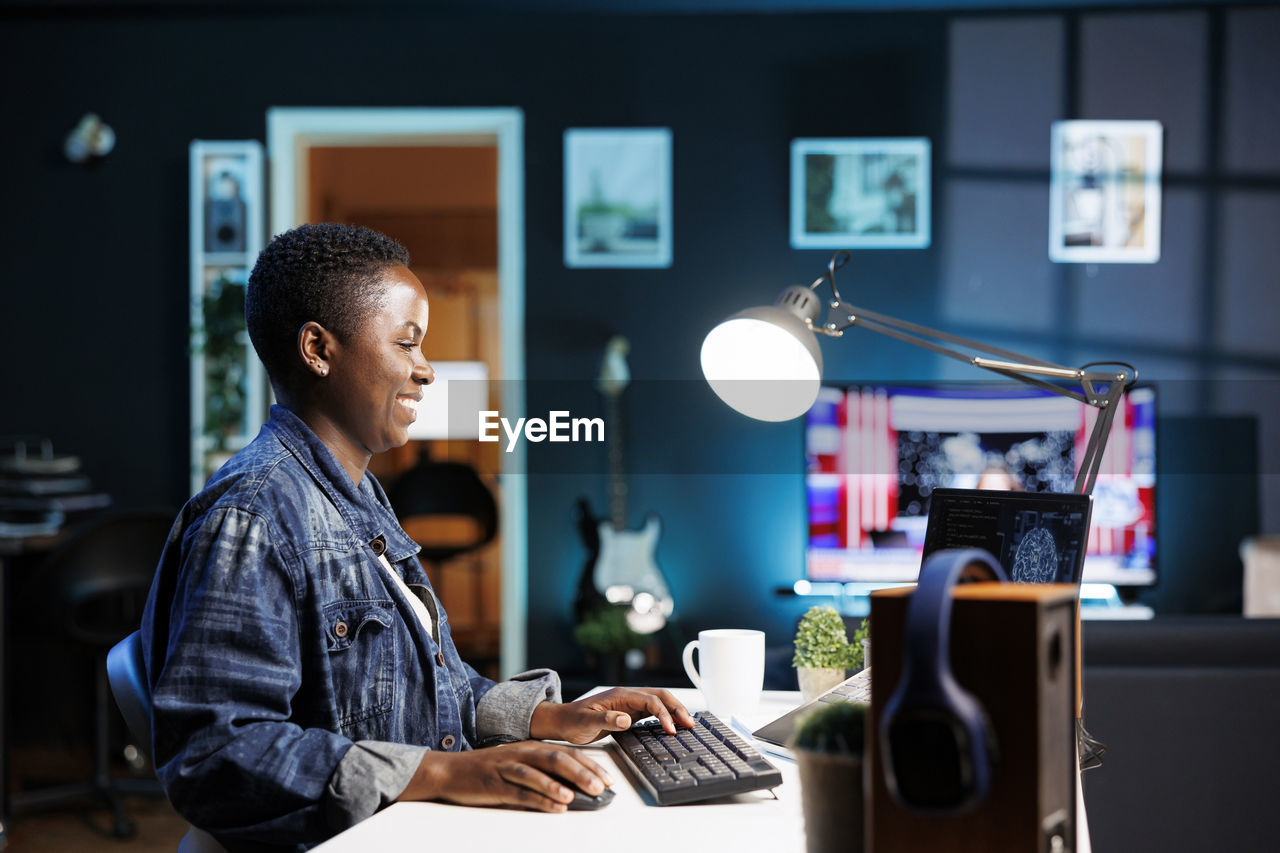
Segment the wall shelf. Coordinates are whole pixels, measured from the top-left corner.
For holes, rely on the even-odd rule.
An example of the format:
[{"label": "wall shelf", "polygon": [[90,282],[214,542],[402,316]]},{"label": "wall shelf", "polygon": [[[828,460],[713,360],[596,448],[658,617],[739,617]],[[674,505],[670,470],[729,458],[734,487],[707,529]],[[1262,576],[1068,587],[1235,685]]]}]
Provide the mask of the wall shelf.
[{"label": "wall shelf", "polygon": [[248,275],[262,247],[264,231],[263,176],[263,148],[253,140],[220,142],[197,140],[190,145],[190,270],[189,293],[190,411],[190,490],[193,495],[226,459],[249,442],[265,420],[269,394],[264,371],[245,331],[243,305]]}]

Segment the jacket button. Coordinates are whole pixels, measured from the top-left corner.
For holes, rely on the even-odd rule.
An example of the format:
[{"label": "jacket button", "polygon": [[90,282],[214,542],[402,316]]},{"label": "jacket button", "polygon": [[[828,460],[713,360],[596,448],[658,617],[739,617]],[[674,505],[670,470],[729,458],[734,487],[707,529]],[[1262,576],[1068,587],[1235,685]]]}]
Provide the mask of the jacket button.
[{"label": "jacket button", "polygon": [[349,629],[347,623],[344,621],[338,621],[334,627],[334,633],[339,639],[344,638],[347,634]]},{"label": "jacket button", "polygon": [[371,541],[370,544],[371,549],[376,556],[381,556],[386,550],[387,546],[385,541],[380,537]]},{"label": "jacket button", "polygon": [[452,734],[446,734],[440,741],[441,748],[445,750],[451,750],[456,742],[456,737]]}]

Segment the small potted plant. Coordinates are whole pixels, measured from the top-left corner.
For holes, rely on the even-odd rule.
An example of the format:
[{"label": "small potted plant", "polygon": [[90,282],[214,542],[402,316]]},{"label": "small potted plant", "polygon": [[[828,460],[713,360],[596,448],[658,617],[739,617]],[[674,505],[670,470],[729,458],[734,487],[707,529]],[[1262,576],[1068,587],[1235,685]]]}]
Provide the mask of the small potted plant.
[{"label": "small potted plant", "polygon": [[[813,606],[800,620],[795,637],[795,653],[793,659],[804,701],[809,701],[845,680],[847,671],[861,667],[863,648],[860,642],[850,644],[842,618],[831,606]],[[865,635],[866,620],[858,631]]]},{"label": "small potted plant", "polygon": [[867,705],[857,703],[840,702],[820,705],[800,721],[791,744],[799,772],[805,825],[807,853],[860,853],[864,848],[864,761]]}]

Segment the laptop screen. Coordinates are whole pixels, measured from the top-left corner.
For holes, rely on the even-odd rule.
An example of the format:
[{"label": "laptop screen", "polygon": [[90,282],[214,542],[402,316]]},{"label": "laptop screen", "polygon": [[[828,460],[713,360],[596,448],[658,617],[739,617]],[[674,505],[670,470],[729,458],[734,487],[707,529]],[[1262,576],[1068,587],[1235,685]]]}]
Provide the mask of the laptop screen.
[{"label": "laptop screen", "polygon": [[1081,577],[1090,521],[1091,499],[1088,495],[938,488],[933,490],[923,550],[925,559],[934,551],[949,548],[981,548],[994,555],[1013,582],[1078,583]]}]

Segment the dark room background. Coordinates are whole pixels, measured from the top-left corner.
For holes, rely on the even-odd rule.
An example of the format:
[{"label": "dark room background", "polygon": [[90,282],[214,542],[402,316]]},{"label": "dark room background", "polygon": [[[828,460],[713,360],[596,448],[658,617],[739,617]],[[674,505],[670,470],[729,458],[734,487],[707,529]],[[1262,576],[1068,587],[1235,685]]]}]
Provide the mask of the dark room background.
[{"label": "dark room background", "polygon": [[[800,425],[750,423],[726,410],[699,379],[698,350],[706,330],[727,315],[822,273],[827,252],[789,248],[789,143],[796,137],[927,137],[932,141],[933,243],[927,250],[860,250],[842,273],[841,290],[851,302],[1067,364],[1124,358],[1161,386],[1161,585],[1142,597],[1160,613],[1240,610],[1240,536],[1280,528],[1280,488],[1276,484],[1280,351],[1276,224],[1280,219],[1280,8],[1223,4],[1058,9],[758,14],[527,13],[501,3],[476,13],[391,4],[215,4],[4,4],[0,9],[0,61],[4,68],[4,282],[0,294],[0,432],[47,434],[59,451],[81,455],[93,480],[122,506],[180,505],[187,495],[187,147],[192,139],[263,139],[269,106],[513,106],[524,111],[526,354],[530,414],[566,407],[593,416],[603,407],[592,387],[605,341],[616,333],[630,338],[634,387],[625,404],[633,525],[649,510],[665,521],[659,553],[685,632],[726,625],[765,628],[771,644],[784,644],[807,602],[776,595],[802,575],[805,526]],[[1156,265],[1054,265],[1047,260],[1049,123],[1060,118],[1158,119],[1164,126],[1163,254]],[[674,140],[674,262],[669,269],[567,269],[562,261],[562,134],[570,127],[670,127]],[[583,447],[571,462],[530,460],[528,661],[575,667],[571,602],[584,555],[571,515],[579,495],[605,507],[605,452]],[[965,368],[866,334],[824,344],[828,379],[976,379]],[[118,133],[116,151],[92,169],[73,166],[61,156],[61,139],[84,111],[97,111]]]}]

